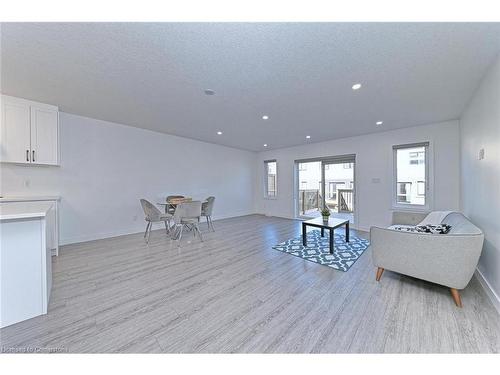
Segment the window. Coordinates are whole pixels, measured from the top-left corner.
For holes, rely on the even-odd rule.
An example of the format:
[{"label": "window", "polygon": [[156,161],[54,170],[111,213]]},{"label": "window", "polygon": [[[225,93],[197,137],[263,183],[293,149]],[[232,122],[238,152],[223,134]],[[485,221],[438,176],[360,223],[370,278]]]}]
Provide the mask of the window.
[{"label": "window", "polygon": [[428,204],[428,189],[427,185],[428,177],[428,143],[423,143],[419,144],[393,146],[394,152],[395,188],[395,202],[396,206],[404,205],[425,206]]},{"label": "window", "polygon": [[346,169],[352,169],[353,163],[343,163],[343,168]]},{"label": "window", "polygon": [[277,197],[277,164],[276,160],[270,160],[264,162],[265,168],[265,197]]},{"label": "window", "polygon": [[306,171],[307,169],[307,163],[299,163],[299,171]]}]

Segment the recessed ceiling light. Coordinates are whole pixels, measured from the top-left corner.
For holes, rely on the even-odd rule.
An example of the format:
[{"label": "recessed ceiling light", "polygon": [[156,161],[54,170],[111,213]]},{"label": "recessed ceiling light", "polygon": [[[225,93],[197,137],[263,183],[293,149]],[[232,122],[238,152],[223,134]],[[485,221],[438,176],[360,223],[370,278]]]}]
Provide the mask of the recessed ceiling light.
[{"label": "recessed ceiling light", "polygon": [[263,115],[262,118],[264,120],[268,120],[269,118],[269,116],[267,115]]},{"label": "recessed ceiling light", "polygon": [[266,147],[269,145],[265,144],[262,146]]},{"label": "recessed ceiling light", "polygon": [[357,83],[353,85],[352,88],[353,90],[357,90],[361,88],[363,86],[359,83]]},{"label": "recessed ceiling light", "polygon": [[310,139],[311,137],[312,136],[308,135],[307,134],[306,139]]},{"label": "recessed ceiling light", "polygon": [[222,135],[222,132],[221,131],[217,131],[218,136],[219,135]]},{"label": "recessed ceiling light", "polygon": [[376,125],[382,125],[383,123],[383,121],[378,121],[377,120]]},{"label": "recessed ceiling light", "polygon": [[205,89],[204,92],[206,95],[215,95],[215,91],[211,89]]}]

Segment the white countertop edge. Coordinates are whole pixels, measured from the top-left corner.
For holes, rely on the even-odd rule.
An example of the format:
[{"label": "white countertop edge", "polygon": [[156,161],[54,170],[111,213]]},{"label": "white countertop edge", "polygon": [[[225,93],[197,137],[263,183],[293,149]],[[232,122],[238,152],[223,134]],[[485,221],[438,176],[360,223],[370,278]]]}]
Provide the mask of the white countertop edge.
[{"label": "white countertop edge", "polygon": [[59,196],[5,196],[0,198],[0,203],[15,202],[27,202],[34,201],[32,202],[41,201],[58,201],[62,198]]},{"label": "white countertop edge", "polygon": [[7,204],[0,204],[0,221],[9,220],[29,219],[38,218],[42,218],[46,216],[48,211],[52,208],[53,204],[48,202],[14,202]]}]

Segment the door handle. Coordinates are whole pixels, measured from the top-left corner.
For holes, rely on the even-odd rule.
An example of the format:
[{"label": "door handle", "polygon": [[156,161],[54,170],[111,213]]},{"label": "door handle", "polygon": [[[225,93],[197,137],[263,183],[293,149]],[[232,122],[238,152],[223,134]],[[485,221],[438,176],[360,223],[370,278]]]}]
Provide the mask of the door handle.
[{"label": "door handle", "polygon": [[29,150],[26,150],[26,161],[29,162],[30,161],[29,158]]},{"label": "door handle", "polygon": [[35,162],[35,150],[33,150],[32,153],[32,162]]}]

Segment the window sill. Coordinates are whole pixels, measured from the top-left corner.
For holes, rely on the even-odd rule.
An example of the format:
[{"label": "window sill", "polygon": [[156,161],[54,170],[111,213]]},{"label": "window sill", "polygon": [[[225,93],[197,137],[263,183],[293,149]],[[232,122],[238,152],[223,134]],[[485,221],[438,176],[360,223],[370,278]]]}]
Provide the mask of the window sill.
[{"label": "window sill", "polygon": [[264,196],[263,199],[270,200],[277,200],[277,196]]},{"label": "window sill", "polygon": [[417,212],[429,212],[431,211],[430,207],[426,206],[414,205],[393,205],[392,207],[392,211],[398,211]]}]

